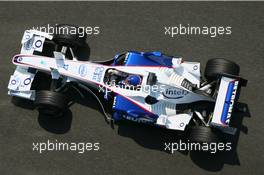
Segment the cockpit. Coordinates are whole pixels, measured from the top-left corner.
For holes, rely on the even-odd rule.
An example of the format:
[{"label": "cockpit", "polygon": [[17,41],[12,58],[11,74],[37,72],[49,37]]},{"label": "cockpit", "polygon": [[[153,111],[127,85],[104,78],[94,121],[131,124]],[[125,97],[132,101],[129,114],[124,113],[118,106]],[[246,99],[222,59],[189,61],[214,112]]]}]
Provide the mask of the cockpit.
[{"label": "cockpit", "polygon": [[142,83],[142,76],[140,75],[135,74],[131,74],[118,70],[117,70],[113,68],[110,68],[107,70],[106,71],[104,79],[104,84],[108,86],[115,86],[117,87],[136,90],[137,89],[139,90]]}]

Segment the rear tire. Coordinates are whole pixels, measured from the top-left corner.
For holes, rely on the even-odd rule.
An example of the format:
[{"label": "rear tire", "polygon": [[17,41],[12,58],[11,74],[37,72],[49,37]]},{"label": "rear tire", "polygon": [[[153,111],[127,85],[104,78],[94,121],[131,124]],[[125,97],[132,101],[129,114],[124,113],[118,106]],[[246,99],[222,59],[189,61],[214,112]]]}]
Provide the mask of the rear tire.
[{"label": "rear tire", "polygon": [[237,76],[239,75],[240,67],[234,62],[221,58],[214,58],[216,59],[212,59],[208,60],[207,64],[206,65],[204,74],[207,79],[210,80],[215,80],[219,78],[224,75],[228,75]]},{"label": "rear tire", "polygon": [[199,126],[193,126],[195,127],[190,128],[189,139],[191,143],[208,143],[208,144],[212,143],[216,143],[220,141],[220,140],[216,132],[209,127]]},{"label": "rear tire", "polygon": [[51,91],[43,90],[36,93],[35,103],[34,103],[38,110],[40,114],[52,116],[62,116],[64,112],[68,109],[68,101],[67,97],[60,93]]}]

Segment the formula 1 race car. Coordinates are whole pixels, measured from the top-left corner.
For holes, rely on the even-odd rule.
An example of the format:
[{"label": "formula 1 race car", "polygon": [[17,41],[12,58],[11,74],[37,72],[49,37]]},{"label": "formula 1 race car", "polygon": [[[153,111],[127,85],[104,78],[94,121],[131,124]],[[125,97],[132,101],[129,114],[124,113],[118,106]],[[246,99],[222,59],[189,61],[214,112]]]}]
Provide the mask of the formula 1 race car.
[{"label": "formula 1 race car", "polygon": [[[72,99],[65,90],[74,87],[71,89],[83,89],[96,98],[108,120],[117,121],[123,119],[131,120],[136,122],[145,123],[173,130],[190,131],[189,139],[193,142],[214,142],[219,140],[218,130],[225,133],[234,134],[235,130],[230,124],[233,108],[237,108],[237,101],[239,94],[240,86],[246,86],[247,81],[239,77],[239,66],[234,62],[219,58],[209,60],[206,65],[203,77],[200,73],[200,63],[183,61],[181,57],[168,56],[158,52],[139,52],[131,51],[117,55],[112,59],[100,62],[86,61],[80,61],[81,59],[76,56],[79,48],[85,45],[86,36],[81,37],[76,34],[63,33],[51,35],[47,33],[34,30],[26,30],[23,37],[21,53],[13,57],[12,62],[17,66],[15,72],[11,76],[8,87],[8,94],[20,98],[32,100],[34,104],[41,114],[58,116],[63,114],[67,110]],[[103,100],[112,106],[112,114],[110,118],[102,104]],[[103,98],[98,98],[94,90],[104,95]],[[59,25],[67,29],[73,26],[65,25]],[[55,47],[47,47],[50,44]]]}]

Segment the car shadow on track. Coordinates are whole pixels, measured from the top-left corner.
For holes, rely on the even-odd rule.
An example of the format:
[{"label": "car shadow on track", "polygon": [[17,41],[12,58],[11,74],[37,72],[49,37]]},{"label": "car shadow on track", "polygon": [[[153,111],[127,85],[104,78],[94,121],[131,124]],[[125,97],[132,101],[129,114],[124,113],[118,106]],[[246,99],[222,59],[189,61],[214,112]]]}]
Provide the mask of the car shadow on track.
[{"label": "car shadow on track", "polygon": [[51,116],[43,115],[39,114],[38,119],[39,125],[44,129],[49,132],[57,134],[64,134],[68,132],[70,130],[72,121],[72,112],[69,110],[67,110],[64,115],[65,116]]},{"label": "car shadow on track", "polygon": [[[162,128],[159,128],[144,124],[141,124],[123,120],[124,121],[116,122],[113,129],[117,129],[119,135],[123,137],[127,137],[131,138],[138,144],[145,148],[150,149],[161,151],[168,154],[172,154],[170,150],[166,150],[166,144],[171,143],[187,142],[186,138],[186,134],[179,132]],[[226,136],[226,142],[232,142],[232,149],[231,151],[215,153],[215,154],[204,152],[190,151],[186,150],[182,151],[179,150],[174,152],[174,154],[180,153],[186,156],[190,155],[190,159],[198,166],[203,169],[214,172],[219,171],[223,168],[224,164],[235,165],[240,165],[239,156],[236,150],[237,145],[239,140],[239,136],[241,132],[248,134],[248,129],[242,123],[244,117],[250,117],[250,113],[247,104],[243,104],[246,109],[244,112],[235,112],[231,121],[232,125],[237,129],[236,136]],[[72,117],[70,110],[67,115],[63,118],[48,118],[45,116],[39,116],[39,122],[42,127],[48,131],[58,134],[62,134],[68,131],[70,128]],[[96,101],[93,97],[89,96],[83,100],[75,94],[72,96],[76,96],[76,103],[98,110],[102,112]]]},{"label": "car shadow on track", "polygon": [[[41,114],[39,114],[38,119],[39,125],[44,129],[49,132],[56,134],[64,134],[68,132],[70,130],[72,121],[72,113],[70,109],[68,109],[64,114],[63,116],[49,116]],[[85,96],[85,99],[83,98],[75,91],[70,90],[67,95],[73,98],[75,100],[74,101],[71,105],[76,104],[74,103],[80,104],[86,106],[90,108],[96,109],[101,112],[100,108],[97,103],[93,97],[89,96]],[[81,90],[79,91],[83,94],[85,94],[85,92]]]},{"label": "car shadow on track", "polygon": [[237,128],[237,132],[234,136],[226,135],[226,141],[232,143],[232,149],[233,150],[214,154],[203,153],[201,152],[192,152],[190,153],[190,157],[196,165],[197,165],[201,168],[205,169],[209,171],[220,171],[223,167],[224,164],[235,165],[240,165],[239,156],[236,148],[238,144],[239,140],[240,133],[248,134],[248,128],[242,124],[244,117],[251,117],[248,105],[244,103],[239,103],[245,107],[245,111],[243,112],[236,112],[232,115],[235,116],[232,118],[231,125],[236,128]]},{"label": "car shadow on track", "polygon": [[[132,138],[135,142],[145,148],[161,151],[168,154],[171,154],[171,151],[165,149],[166,147],[165,143],[173,143],[186,142],[186,134],[162,128],[159,128],[144,124],[140,124],[129,121],[121,121],[114,124],[114,129],[117,129],[118,133],[120,136]],[[237,129],[236,136],[226,136],[227,142],[232,142],[232,150],[230,151],[213,154],[203,152],[185,151],[177,151],[173,153],[175,154],[180,153],[187,156],[190,155],[190,159],[198,166],[203,169],[214,172],[219,171],[223,168],[224,164],[235,165],[240,165],[239,156],[236,150],[237,145],[239,140],[239,136],[241,132],[248,134],[248,128],[242,124],[244,117],[251,117],[250,114],[249,107],[245,104],[241,103],[245,106],[246,111],[242,112],[235,112],[231,121],[232,125]],[[56,118],[52,117],[39,115],[38,120],[41,127],[50,132],[57,134],[63,134],[69,131],[71,126],[72,118],[72,114],[69,109],[65,114],[65,116]],[[82,105],[99,110],[101,112],[100,108],[94,98],[88,95],[85,99],[80,98],[77,94],[72,94],[72,96],[75,96],[75,102]]]},{"label": "car shadow on track", "polygon": [[[240,165],[239,156],[236,150],[237,145],[239,140],[239,136],[241,132],[248,134],[248,129],[242,123],[244,117],[251,117],[247,104],[243,104],[247,110],[244,112],[238,112],[234,113],[233,121],[232,122],[233,126],[238,129],[235,136],[226,135],[226,142],[232,142],[232,149],[231,151],[212,153],[207,152],[189,151],[177,151],[187,156],[189,154],[191,159],[196,165],[205,170],[214,172],[219,171],[223,168],[224,164],[235,165]],[[118,123],[118,134],[122,136],[131,138],[135,140],[135,142],[144,147],[149,149],[153,149],[166,152],[171,154],[171,152],[165,150],[165,143],[178,143],[181,141],[186,142],[186,135],[178,133],[174,131],[148,126],[141,124],[134,123],[127,121]]]},{"label": "car shadow on track", "polygon": [[[38,119],[39,125],[44,129],[49,132],[57,134],[63,134],[67,133],[70,129],[72,120],[72,112],[69,110],[67,110],[64,114],[63,116],[51,116],[43,115],[39,114]],[[12,97],[11,102],[15,105],[22,108],[30,110],[34,110],[35,108],[33,101],[24,99],[17,97],[13,96],[15,97]]]},{"label": "car shadow on track", "polygon": [[14,96],[11,98],[11,103],[15,105],[16,106],[26,109],[30,110],[34,110],[35,108],[33,102],[33,101],[21,98]]}]

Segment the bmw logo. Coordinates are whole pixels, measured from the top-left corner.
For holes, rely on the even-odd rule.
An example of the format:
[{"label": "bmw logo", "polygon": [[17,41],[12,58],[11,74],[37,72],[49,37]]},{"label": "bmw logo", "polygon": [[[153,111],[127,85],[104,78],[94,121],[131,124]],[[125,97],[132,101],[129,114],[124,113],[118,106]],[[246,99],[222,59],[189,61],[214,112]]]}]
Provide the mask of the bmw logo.
[{"label": "bmw logo", "polygon": [[26,78],[24,81],[24,85],[29,85],[31,83],[31,79],[30,78]]},{"label": "bmw logo", "polygon": [[181,124],[180,122],[180,127],[183,127],[184,125],[183,121]]},{"label": "bmw logo", "polygon": [[25,39],[30,39],[30,35],[28,33],[26,36],[25,34]]},{"label": "bmw logo", "polygon": [[37,40],[35,43],[35,47],[38,48],[40,48],[42,45],[42,41],[41,40]]},{"label": "bmw logo", "polygon": [[22,62],[23,58],[22,57],[18,57],[17,60],[18,62]]},{"label": "bmw logo", "polygon": [[81,66],[80,64],[78,71],[79,75],[83,77],[87,75],[88,69],[87,71],[87,66],[83,64]]},{"label": "bmw logo", "polygon": [[12,80],[11,83],[13,85],[17,84],[16,83],[16,80]]}]

